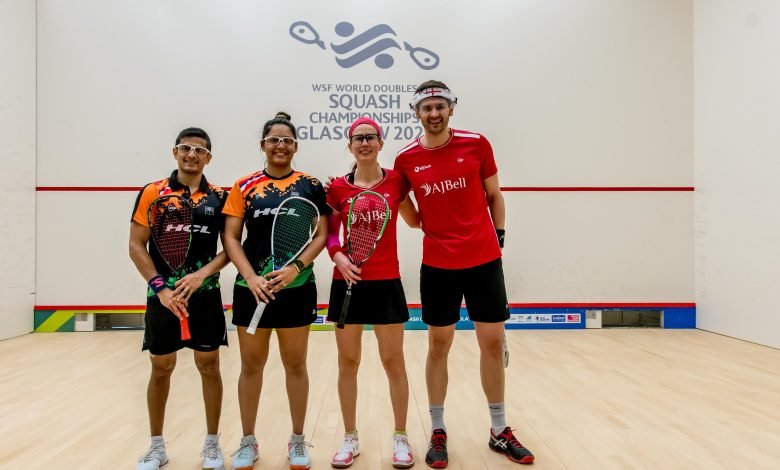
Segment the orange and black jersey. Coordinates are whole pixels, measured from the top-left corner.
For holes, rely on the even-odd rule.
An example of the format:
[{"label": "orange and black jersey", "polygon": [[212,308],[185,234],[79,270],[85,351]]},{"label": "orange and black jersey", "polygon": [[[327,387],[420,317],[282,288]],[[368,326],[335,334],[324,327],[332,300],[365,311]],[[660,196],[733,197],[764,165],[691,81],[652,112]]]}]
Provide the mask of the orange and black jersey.
[{"label": "orange and black jersey", "polygon": [[[157,198],[169,195],[178,195],[188,199],[194,208],[193,225],[189,227],[192,237],[184,266],[179,272],[172,271],[163,258],[152,240],[148,243],[148,249],[157,271],[172,289],[175,282],[185,275],[196,271],[213,260],[217,253],[217,244],[220,233],[224,228],[224,218],[222,212],[227,196],[226,190],[208,183],[203,175],[198,189],[193,195],[187,186],[178,182],[177,175],[178,171],[174,170],[169,178],[147,184],[138,194],[131,220],[147,227],[149,227],[148,212],[151,205]],[[199,290],[207,290],[219,287],[219,273],[217,272],[205,280]],[[149,289],[148,295],[153,295]]]},{"label": "orange and black jersey", "polygon": [[[276,209],[284,199],[295,196],[307,199],[314,203],[322,216],[330,214],[332,210],[326,203],[326,195],[320,180],[301,172],[295,171],[281,178],[275,178],[262,170],[243,177],[236,181],[231,190],[223,211],[224,215],[242,218],[247,230],[247,237],[243,244],[245,255],[257,274],[265,274],[270,271],[271,237],[272,227]],[[288,288],[314,281],[313,273],[311,267],[307,267]],[[238,285],[247,285],[239,273],[236,279]]]}]

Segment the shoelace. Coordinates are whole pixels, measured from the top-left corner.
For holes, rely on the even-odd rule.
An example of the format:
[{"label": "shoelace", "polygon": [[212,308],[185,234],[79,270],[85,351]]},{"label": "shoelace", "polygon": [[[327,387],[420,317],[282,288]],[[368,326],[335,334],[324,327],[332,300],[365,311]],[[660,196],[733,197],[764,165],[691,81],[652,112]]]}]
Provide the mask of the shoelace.
[{"label": "shoelace", "polygon": [[231,455],[231,457],[248,458],[253,457],[255,452],[254,447],[254,442],[247,442],[241,444],[239,448]]},{"label": "shoelace", "polygon": [[441,452],[446,444],[446,435],[437,433],[432,436],[430,447],[433,448],[437,452]]},{"label": "shoelace", "polygon": [[162,460],[162,456],[163,448],[162,446],[152,446],[137,462],[144,463],[150,462],[156,458],[158,460]]},{"label": "shoelace", "polygon": [[347,436],[349,437],[345,437],[344,441],[338,453],[341,454],[355,453],[358,441],[351,436]]},{"label": "shoelace", "polygon": [[399,435],[394,438],[394,452],[405,453],[409,454],[411,453],[408,441],[406,437]]},{"label": "shoelace", "polygon": [[500,434],[499,437],[507,440],[512,444],[517,447],[522,447],[522,445],[516,438],[513,434],[511,427],[509,430],[505,432]]},{"label": "shoelace", "polygon": [[305,441],[301,440],[302,441],[298,441],[291,443],[293,448],[293,453],[298,457],[304,457],[306,454],[306,447],[313,447],[313,445]]},{"label": "shoelace", "polygon": [[221,452],[218,441],[208,441],[204,446],[202,453],[201,451],[201,456],[210,459],[216,459],[220,456]]}]

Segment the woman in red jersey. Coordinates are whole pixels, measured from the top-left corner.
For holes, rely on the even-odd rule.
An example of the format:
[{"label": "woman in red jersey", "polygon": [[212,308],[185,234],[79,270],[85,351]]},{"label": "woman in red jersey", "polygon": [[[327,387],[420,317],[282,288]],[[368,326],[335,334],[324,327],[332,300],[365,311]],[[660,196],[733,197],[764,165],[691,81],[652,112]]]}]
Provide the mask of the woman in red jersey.
[{"label": "woman in red jersey", "polygon": [[[333,180],[328,190],[327,201],[334,211],[329,220],[328,251],[335,264],[330,296],[328,321],[337,322],[349,282],[354,286],[344,329],[336,329],[339,366],[338,391],[345,428],[345,435],[341,448],[333,455],[332,467],[347,468],[360,453],[356,423],[357,375],[360,362],[363,325],[372,324],[378,343],[380,356],[388,378],[395,423],[393,438],[393,465],[397,468],[408,468],[414,464],[413,454],[406,434],[406,420],[409,390],[403,351],[404,323],[410,318],[400,277],[396,238],[396,215],[400,211],[405,220],[416,223],[417,217],[414,207],[408,199],[409,187],[404,178],[396,171],[379,167],[377,157],[384,144],[380,126],[370,118],[364,117],[356,120],[350,127],[348,148],[355,158],[351,173]],[[346,247],[339,241],[339,227],[346,226],[351,200],[366,189],[381,194],[388,202],[390,213],[384,233],[370,258],[359,268],[352,263],[346,253]]]}]

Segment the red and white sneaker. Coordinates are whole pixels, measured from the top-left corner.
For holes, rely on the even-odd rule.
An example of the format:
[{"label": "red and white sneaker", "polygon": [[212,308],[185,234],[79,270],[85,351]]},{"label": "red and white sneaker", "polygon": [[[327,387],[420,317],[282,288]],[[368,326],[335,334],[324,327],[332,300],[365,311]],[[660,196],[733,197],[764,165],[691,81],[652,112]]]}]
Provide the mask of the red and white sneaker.
[{"label": "red and white sneaker", "polygon": [[353,434],[346,434],[341,447],[333,456],[331,462],[332,467],[337,468],[348,468],[353,464],[354,458],[360,455],[359,444],[357,436]]},{"label": "red and white sneaker", "polygon": [[394,439],[393,452],[393,467],[398,468],[411,468],[414,464],[414,459],[410,444],[409,444],[407,436],[402,434],[395,434],[393,438]]}]

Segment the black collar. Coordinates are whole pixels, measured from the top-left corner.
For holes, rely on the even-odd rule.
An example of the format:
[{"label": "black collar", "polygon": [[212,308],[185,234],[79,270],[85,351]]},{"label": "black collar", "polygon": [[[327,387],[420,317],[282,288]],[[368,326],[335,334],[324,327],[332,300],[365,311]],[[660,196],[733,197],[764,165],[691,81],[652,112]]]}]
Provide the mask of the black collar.
[{"label": "black collar", "polygon": [[295,170],[293,169],[287,174],[281,177],[276,177],[272,175],[269,174],[266,170],[267,169],[263,169],[263,174],[267,177],[274,180],[283,180],[291,176],[295,173]]},{"label": "black collar", "polygon": [[[173,170],[169,178],[168,184],[171,189],[175,191],[186,187],[178,181],[178,170]],[[204,174],[202,174],[200,183],[198,189],[202,192],[207,192],[209,188],[209,184]]]}]

